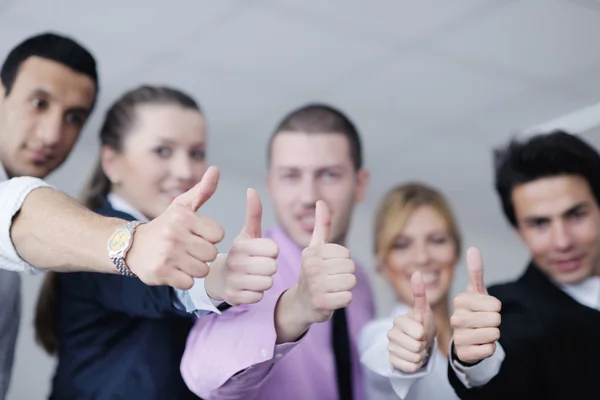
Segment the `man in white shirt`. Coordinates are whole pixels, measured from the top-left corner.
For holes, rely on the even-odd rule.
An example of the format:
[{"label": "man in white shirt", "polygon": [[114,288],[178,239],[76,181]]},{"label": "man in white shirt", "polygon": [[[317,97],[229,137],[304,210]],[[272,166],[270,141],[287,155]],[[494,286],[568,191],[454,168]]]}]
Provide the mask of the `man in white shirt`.
[{"label": "man in white shirt", "polygon": [[[20,272],[34,273],[39,270],[96,272],[116,274],[137,278],[149,285],[166,285],[184,291],[179,298],[188,312],[199,310],[219,312],[216,306],[238,305],[251,291],[263,293],[254,284],[256,276],[272,276],[276,245],[260,238],[238,236],[228,256],[218,257],[215,245],[224,237],[222,226],[196,212],[215,192],[219,178],[219,170],[211,166],[196,186],[178,197],[162,215],[152,221],[132,226],[129,221],[97,215],[40,180],[59,167],[68,156],[95,104],[98,88],[96,65],[92,55],[72,39],[49,33],[28,38],[10,52],[1,70],[0,101],[0,305],[0,400],[4,399],[9,385],[20,314]],[[247,216],[254,225],[261,223],[260,201],[255,195],[254,205]],[[252,271],[246,270],[246,265],[253,265]]]},{"label": "man in white shirt", "polygon": [[543,134],[522,142],[512,141],[506,149],[497,153],[496,186],[506,217],[529,249],[532,259],[526,271],[517,281],[485,288],[483,284],[483,263],[478,251],[472,250],[467,254],[470,279],[466,292],[456,296],[454,303],[455,309],[451,321],[454,331],[448,371],[450,382],[460,398],[467,399],[597,399],[599,391],[598,376],[600,352],[600,155],[580,138],[561,131]]},{"label": "man in white shirt", "polygon": [[[92,55],[72,39],[49,33],[43,33],[29,38],[17,45],[8,55],[2,66],[0,77],[0,181],[19,176],[29,176],[43,178],[60,166],[69,154],[94,106],[98,89],[98,80],[95,61]],[[16,340],[20,317],[20,274],[14,271],[0,270],[0,364],[0,400],[5,398],[10,380]]]}]

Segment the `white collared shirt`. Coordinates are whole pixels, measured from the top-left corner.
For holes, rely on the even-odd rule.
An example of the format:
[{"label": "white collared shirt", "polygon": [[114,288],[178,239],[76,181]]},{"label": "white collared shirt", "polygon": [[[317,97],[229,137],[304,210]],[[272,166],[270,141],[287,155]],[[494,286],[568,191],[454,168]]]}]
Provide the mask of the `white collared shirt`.
[{"label": "white collared shirt", "polygon": [[429,362],[419,371],[415,373],[405,373],[394,368],[389,361],[389,354],[387,334],[393,326],[393,322],[396,316],[407,314],[412,310],[404,304],[399,303],[389,317],[376,319],[368,323],[362,330],[359,336],[359,350],[361,363],[366,367],[364,371],[365,381],[366,398],[376,400],[391,400],[399,398],[405,400],[449,400],[458,399],[447,377],[447,357],[439,350],[437,340],[434,341]]},{"label": "white collared shirt", "polygon": [[32,274],[40,271],[24,261],[18,254],[11,239],[10,231],[15,214],[20,210],[25,199],[32,190],[42,187],[53,187],[39,178],[29,177],[17,177],[9,179],[3,166],[0,163],[0,268],[7,270],[30,273]]}]

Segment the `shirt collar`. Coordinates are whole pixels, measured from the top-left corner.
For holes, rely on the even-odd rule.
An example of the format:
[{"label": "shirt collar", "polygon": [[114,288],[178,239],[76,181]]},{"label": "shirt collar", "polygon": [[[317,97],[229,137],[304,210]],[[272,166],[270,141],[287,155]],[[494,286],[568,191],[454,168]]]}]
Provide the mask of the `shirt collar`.
[{"label": "shirt collar", "polygon": [[2,182],[8,180],[8,176],[6,171],[2,164],[0,162],[0,182]]},{"label": "shirt collar", "polygon": [[139,221],[144,222],[149,222],[149,219],[123,199],[122,197],[112,192],[108,194],[107,199],[113,209],[123,212],[130,215]]},{"label": "shirt collar", "polygon": [[600,276],[592,276],[580,282],[572,284],[566,284],[556,285],[575,300],[581,304],[600,311]]}]

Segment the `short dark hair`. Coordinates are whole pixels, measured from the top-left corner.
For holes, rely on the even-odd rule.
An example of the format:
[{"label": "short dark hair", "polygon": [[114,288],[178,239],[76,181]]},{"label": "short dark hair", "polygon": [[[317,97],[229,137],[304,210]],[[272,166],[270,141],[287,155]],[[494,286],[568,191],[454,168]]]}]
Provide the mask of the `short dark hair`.
[{"label": "short dark hair", "polygon": [[29,58],[35,56],[57,62],[73,70],[88,76],[95,84],[97,97],[99,90],[98,74],[95,60],[90,52],[74,40],[65,36],[50,32],[45,32],[26,39],[11,50],[4,62],[0,71],[0,78],[5,89],[5,96],[9,95],[18,75],[19,69],[24,62]]},{"label": "short dark hair", "polygon": [[329,105],[318,103],[311,103],[298,108],[287,114],[277,127],[271,136],[268,144],[267,155],[267,161],[270,165],[273,139],[280,133],[285,132],[320,133],[335,133],[344,135],[348,139],[350,150],[350,154],[354,166],[357,171],[361,169],[363,165],[362,145],[360,137],[357,129],[353,122],[341,111]]},{"label": "short dark hair", "polygon": [[523,141],[512,139],[504,148],[496,150],[494,154],[495,168],[495,188],[500,198],[505,215],[513,227],[517,226],[514,205],[512,201],[512,190],[519,185],[543,178],[561,175],[579,175],[588,182],[596,201],[600,206],[600,154],[591,146],[581,138],[562,130],[555,130],[548,133],[540,134]]}]

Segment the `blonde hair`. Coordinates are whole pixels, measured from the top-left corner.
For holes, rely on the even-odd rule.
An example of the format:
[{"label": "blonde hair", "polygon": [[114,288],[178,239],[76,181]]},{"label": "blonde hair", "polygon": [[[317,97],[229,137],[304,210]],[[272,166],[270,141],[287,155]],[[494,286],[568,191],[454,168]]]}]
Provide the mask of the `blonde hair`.
[{"label": "blonde hair", "polygon": [[449,203],[443,195],[436,189],[420,183],[407,183],[391,189],[383,198],[378,205],[375,217],[374,230],[374,252],[380,267],[391,250],[396,239],[400,235],[412,213],[421,206],[429,206],[435,209],[446,221],[450,235],[454,242],[457,259],[460,255],[462,240],[459,228]]}]

